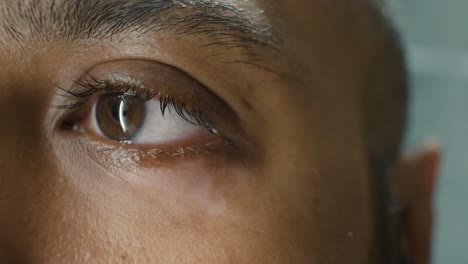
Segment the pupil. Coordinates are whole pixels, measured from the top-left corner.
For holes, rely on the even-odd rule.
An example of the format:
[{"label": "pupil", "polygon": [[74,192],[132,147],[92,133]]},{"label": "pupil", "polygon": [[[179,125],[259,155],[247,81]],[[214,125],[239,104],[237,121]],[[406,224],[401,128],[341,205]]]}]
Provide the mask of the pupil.
[{"label": "pupil", "polygon": [[120,108],[120,104],[123,104],[122,103],[121,101],[119,105],[119,103],[117,103],[113,104],[112,109],[112,118],[115,118],[113,119],[118,120],[120,117],[120,112],[119,114]]},{"label": "pupil", "polygon": [[109,138],[116,141],[129,141],[134,138],[141,128],[145,120],[146,112],[145,102],[142,98],[132,95],[106,95],[99,99],[96,108],[96,118],[98,126],[104,135]]}]

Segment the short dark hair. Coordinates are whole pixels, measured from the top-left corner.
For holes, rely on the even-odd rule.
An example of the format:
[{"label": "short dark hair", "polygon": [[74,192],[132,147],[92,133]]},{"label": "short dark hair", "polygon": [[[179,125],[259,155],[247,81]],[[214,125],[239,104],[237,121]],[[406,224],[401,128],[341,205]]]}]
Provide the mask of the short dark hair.
[{"label": "short dark hair", "polygon": [[408,263],[404,240],[393,195],[390,188],[391,176],[400,155],[406,126],[408,99],[408,80],[405,56],[400,37],[391,20],[385,13],[382,0],[372,0],[370,15],[371,21],[375,27],[375,36],[372,37],[374,46],[373,55],[367,66],[366,78],[367,82],[363,87],[363,110],[364,140],[367,150],[371,180],[375,187],[376,211],[378,223],[377,224],[383,263],[396,264]]},{"label": "short dark hair", "polygon": [[375,12],[370,13],[374,22],[376,36],[373,37],[374,50],[368,65],[367,66],[366,78],[367,82],[363,88],[363,104],[365,139],[369,152],[370,157],[375,155],[387,160],[395,161],[399,155],[400,150],[405,128],[407,111],[408,91],[408,82],[406,64],[404,53],[399,34],[396,30],[391,20],[380,9],[374,7]]}]

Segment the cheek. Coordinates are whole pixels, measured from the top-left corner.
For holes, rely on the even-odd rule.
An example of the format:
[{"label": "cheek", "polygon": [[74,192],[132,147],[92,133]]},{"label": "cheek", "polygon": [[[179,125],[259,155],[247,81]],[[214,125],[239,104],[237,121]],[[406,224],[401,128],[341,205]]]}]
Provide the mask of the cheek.
[{"label": "cheek", "polygon": [[71,143],[56,145],[55,151],[59,162],[57,167],[58,175],[64,178],[55,189],[62,189],[62,196],[53,199],[54,214],[46,218],[41,229],[48,242],[36,253],[51,262],[56,263],[149,263],[160,258],[172,263],[173,258],[191,257],[190,247],[185,243],[195,243],[210,248],[221,247],[222,235],[225,231],[223,223],[235,209],[229,209],[227,200],[231,189],[241,184],[239,180],[232,180],[240,177],[241,171],[230,168],[226,165],[199,160],[177,162],[177,166],[153,168],[139,166],[137,159],[113,152],[113,156],[105,158],[90,157],[80,145]]},{"label": "cheek", "polygon": [[184,214],[200,214],[210,216],[218,216],[223,214],[226,210],[226,202],[221,182],[217,180],[221,177],[228,177],[233,175],[219,175],[220,171],[209,166],[201,161],[185,162],[172,169],[168,168],[156,170],[147,169],[143,169],[141,174],[142,178],[137,179],[133,185],[142,190],[147,194],[146,198],[150,200],[154,203],[162,202],[172,204],[172,208],[178,210]]}]

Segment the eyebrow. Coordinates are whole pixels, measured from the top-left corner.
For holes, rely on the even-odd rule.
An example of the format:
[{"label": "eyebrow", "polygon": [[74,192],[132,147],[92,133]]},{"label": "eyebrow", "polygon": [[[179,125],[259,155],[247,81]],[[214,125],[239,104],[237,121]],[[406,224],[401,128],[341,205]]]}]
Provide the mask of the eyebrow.
[{"label": "eyebrow", "polygon": [[202,0],[197,1],[187,0],[81,0],[73,1],[41,0],[37,1],[26,1],[24,5],[18,1],[16,5],[0,4],[0,14],[5,18],[0,18],[0,28],[9,39],[9,42],[16,42],[21,45],[27,42],[38,42],[61,40],[69,41],[90,40],[114,40],[119,37],[126,37],[128,33],[149,34],[156,32],[177,35],[204,35],[209,41],[202,46],[250,47],[260,47],[274,51],[278,50],[278,40],[273,33],[270,26],[264,23],[256,22],[259,15],[251,10],[247,11],[237,6],[222,1]]}]

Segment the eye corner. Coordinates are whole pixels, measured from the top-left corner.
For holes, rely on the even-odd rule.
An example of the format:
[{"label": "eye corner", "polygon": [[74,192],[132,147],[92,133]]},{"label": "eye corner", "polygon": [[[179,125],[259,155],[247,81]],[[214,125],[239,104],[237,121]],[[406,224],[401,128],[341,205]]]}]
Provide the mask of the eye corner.
[{"label": "eye corner", "polygon": [[76,124],[73,123],[68,121],[69,120],[65,120],[60,123],[59,124],[59,129],[66,131],[75,131],[76,129]]}]

